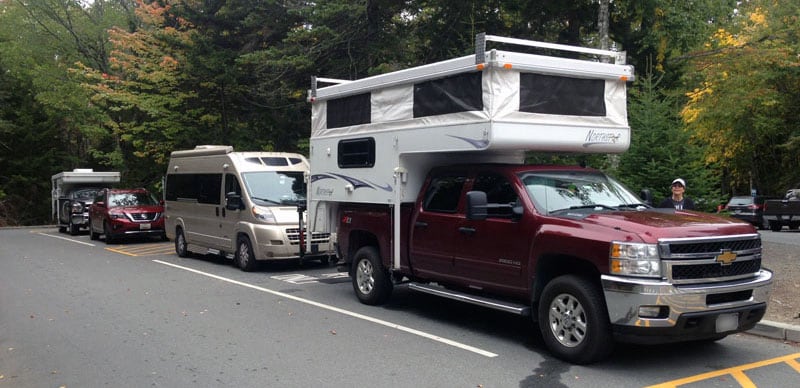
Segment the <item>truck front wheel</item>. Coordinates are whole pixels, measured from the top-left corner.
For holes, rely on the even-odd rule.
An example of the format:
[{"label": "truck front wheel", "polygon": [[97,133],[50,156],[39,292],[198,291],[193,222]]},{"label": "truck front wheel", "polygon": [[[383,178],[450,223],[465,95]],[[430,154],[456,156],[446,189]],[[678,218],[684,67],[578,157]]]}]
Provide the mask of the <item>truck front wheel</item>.
[{"label": "truck front wheel", "polygon": [[393,286],[389,274],[384,268],[381,261],[379,253],[375,247],[366,246],[361,248],[356,252],[353,264],[353,273],[351,277],[354,290],[358,298],[362,303],[370,305],[376,305],[381,304],[387,300],[392,292]]},{"label": "truck front wheel", "polygon": [[540,330],[546,345],[551,352],[559,358],[575,364],[587,364],[602,360],[610,354],[613,349],[613,341],[610,325],[601,290],[589,280],[575,275],[564,275],[554,279],[546,285],[539,303],[538,315]]}]

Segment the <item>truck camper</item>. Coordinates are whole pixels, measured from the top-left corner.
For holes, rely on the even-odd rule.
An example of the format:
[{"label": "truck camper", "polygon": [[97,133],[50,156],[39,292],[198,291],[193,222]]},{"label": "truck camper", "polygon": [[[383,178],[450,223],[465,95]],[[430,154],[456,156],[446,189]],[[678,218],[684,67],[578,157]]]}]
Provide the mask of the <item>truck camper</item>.
[{"label": "truck camper", "polygon": [[108,188],[120,182],[120,172],[97,171],[83,168],[58,173],[51,176],[52,189],[51,196],[51,204],[52,216],[58,227],[60,232],[68,232],[72,235],[78,234],[80,230],[89,228],[89,208],[99,191],[104,188]]},{"label": "truck camper", "polygon": [[306,176],[309,167],[306,158],[300,154],[271,152],[235,152],[232,146],[202,145],[191,150],[172,151],[165,182],[165,221],[167,237],[174,240],[176,252],[180,257],[188,257],[190,252],[218,254],[225,257],[232,256],[237,266],[244,271],[254,270],[257,261],[267,261],[316,259],[328,264],[332,253],[329,234],[313,234],[308,244],[304,244],[303,222],[306,194]]},{"label": "truck camper", "polygon": [[[598,170],[577,166],[525,166],[525,152],[620,153],[627,150],[631,139],[626,107],[626,83],[634,79],[633,67],[626,65],[623,53],[478,34],[475,54],[353,81],[314,77],[310,91],[311,119],[308,234],[331,234],[343,270],[348,271],[356,297],[366,305],[386,302],[395,285],[533,318],[547,347],[557,357],[578,364],[596,362],[610,355],[615,340],[646,343],[700,340],[715,341],[753,327],[765,314],[773,273],[761,267],[761,241],[758,232],[748,223],[699,212],[652,208],[611,177]],[[487,41],[524,48],[525,53],[486,48]],[[540,50],[569,53],[570,58],[526,52]]]}]

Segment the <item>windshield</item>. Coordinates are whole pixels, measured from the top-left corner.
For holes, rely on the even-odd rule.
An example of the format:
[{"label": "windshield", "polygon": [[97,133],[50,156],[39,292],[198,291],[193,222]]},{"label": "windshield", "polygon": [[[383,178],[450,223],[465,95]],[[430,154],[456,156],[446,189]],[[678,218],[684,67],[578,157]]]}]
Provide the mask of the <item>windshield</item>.
[{"label": "windshield", "polygon": [[138,192],[134,193],[115,193],[110,196],[109,205],[111,207],[125,207],[132,206],[153,205],[157,205],[158,203],[149,193],[143,192]]},{"label": "windshield", "polygon": [[251,172],[243,174],[244,185],[251,199],[256,202],[263,205],[293,205],[306,200],[306,186],[303,172],[293,171],[289,172],[277,171],[263,171],[259,172]]},{"label": "windshield", "polygon": [[626,208],[637,208],[645,205],[633,194],[620,183],[602,173],[591,171],[556,171],[552,172],[532,172],[520,173],[519,175],[537,209],[544,214],[550,214],[561,211],[580,208],[609,208],[613,209]]}]

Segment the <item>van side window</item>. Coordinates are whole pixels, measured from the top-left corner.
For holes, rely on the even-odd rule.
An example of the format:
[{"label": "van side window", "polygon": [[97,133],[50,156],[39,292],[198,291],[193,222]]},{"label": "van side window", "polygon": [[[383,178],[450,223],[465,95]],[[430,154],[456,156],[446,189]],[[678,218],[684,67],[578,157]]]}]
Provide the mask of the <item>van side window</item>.
[{"label": "van side window", "polygon": [[198,203],[212,204],[219,205],[221,202],[222,174],[168,174],[165,195],[166,201],[194,201]]},{"label": "van side window", "polygon": [[450,213],[456,213],[459,201],[466,177],[462,175],[451,175],[449,176],[434,177],[425,194],[425,198],[423,204],[423,209],[426,211]]},{"label": "van side window", "polygon": [[242,194],[241,188],[236,175],[232,174],[225,174],[225,190],[224,192],[226,195],[230,193],[234,193],[238,195]]},{"label": "van side window", "polygon": [[366,168],[373,167],[375,163],[375,140],[372,138],[361,138],[359,139],[353,139],[343,140],[338,143],[338,164],[340,168]]},{"label": "van side window", "polygon": [[[487,202],[489,206],[487,210],[489,217],[509,217],[512,213],[512,206],[517,202],[518,197],[509,181],[501,175],[493,173],[477,175],[472,190],[485,192],[487,196]],[[501,205],[499,206],[491,206],[493,205]]]}]

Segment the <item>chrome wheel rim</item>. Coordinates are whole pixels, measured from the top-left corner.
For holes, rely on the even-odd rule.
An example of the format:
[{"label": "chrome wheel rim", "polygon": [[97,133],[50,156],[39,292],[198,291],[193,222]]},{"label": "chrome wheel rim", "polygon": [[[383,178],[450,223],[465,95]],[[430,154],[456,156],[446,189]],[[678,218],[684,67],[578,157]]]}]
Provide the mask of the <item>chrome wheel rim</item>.
[{"label": "chrome wheel rim", "polygon": [[584,341],[587,331],[587,325],[586,314],[580,302],[574,296],[567,294],[559,294],[550,304],[548,324],[553,335],[558,341],[562,345],[570,348],[578,346]]},{"label": "chrome wheel rim", "polygon": [[187,248],[186,245],[185,239],[182,233],[178,234],[177,239],[178,249],[181,254],[185,252]]},{"label": "chrome wheel rim", "polygon": [[373,267],[369,260],[364,259],[364,260],[359,261],[356,270],[356,280],[358,288],[361,293],[366,295],[370,293],[374,289]]},{"label": "chrome wheel rim", "polygon": [[240,263],[242,266],[246,266],[250,259],[249,250],[247,245],[244,241],[240,244],[239,251],[239,259]]}]

